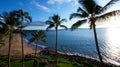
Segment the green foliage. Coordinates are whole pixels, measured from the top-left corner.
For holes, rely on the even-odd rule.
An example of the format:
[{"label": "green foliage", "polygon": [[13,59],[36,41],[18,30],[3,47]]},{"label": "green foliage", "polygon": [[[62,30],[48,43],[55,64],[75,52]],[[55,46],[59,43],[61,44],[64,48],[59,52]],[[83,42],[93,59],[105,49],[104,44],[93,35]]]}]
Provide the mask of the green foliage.
[{"label": "green foliage", "polygon": [[48,30],[51,28],[55,27],[55,29],[58,29],[59,26],[62,27],[66,28],[64,29],[68,28],[64,25],[61,25],[62,22],[66,22],[68,20],[64,19],[61,19],[59,15],[58,14],[54,14],[53,16],[49,18],[50,19],[46,21],[46,24],[50,25],[45,29]]},{"label": "green foliage", "polygon": [[33,59],[35,56],[28,54],[29,55],[25,55],[26,60],[25,58],[24,61],[28,61]]},{"label": "green foliage", "polygon": [[1,62],[0,60],[0,67],[5,67],[7,64],[5,62]]},{"label": "green foliage", "polygon": [[82,20],[78,21],[72,25],[71,29],[73,30],[77,28],[83,24],[86,23],[87,20],[85,19],[86,20]]},{"label": "green foliage", "polygon": [[7,66],[7,56],[0,56],[0,67],[3,67]]},{"label": "green foliage", "polygon": [[45,40],[46,36],[43,30],[38,30],[37,32],[33,31],[34,32],[31,32],[32,37],[29,41],[30,43],[36,41],[41,40],[39,41],[46,42],[46,38]]},{"label": "green foliage", "polygon": [[19,67],[17,66],[21,67],[22,66],[20,60],[16,60],[16,61],[11,62],[11,67]]},{"label": "green foliage", "polygon": [[28,60],[30,61],[25,61],[24,63],[26,67],[32,67],[33,65],[34,60]]},{"label": "green foliage", "polygon": [[[68,58],[64,58],[60,57],[58,59],[58,67],[98,67],[96,65],[92,64],[85,60],[83,61],[84,60],[79,60],[71,59],[69,60]],[[56,63],[54,61],[54,57],[52,56],[42,55],[44,56],[37,57],[36,61],[37,59],[37,66],[40,67],[44,67],[47,65],[44,61],[43,63],[43,60],[47,59],[48,63],[52,64],[53,63]],[[18,57],[12,57],[11,59],[15,61],[11,61],[11,67],[21,67],[22,63],[21,65],[21,59]],[[33,67],[34,60],[33,58],[32,60],[33,56],[29,55],[28,54],[26,58],[32,58],[30,60],[24,61],[24,66],[27,67]],[[4,67],[7,66],[7,56],[0,56],[0,67]],[[52,63],[50,62],[52,61]]]}]

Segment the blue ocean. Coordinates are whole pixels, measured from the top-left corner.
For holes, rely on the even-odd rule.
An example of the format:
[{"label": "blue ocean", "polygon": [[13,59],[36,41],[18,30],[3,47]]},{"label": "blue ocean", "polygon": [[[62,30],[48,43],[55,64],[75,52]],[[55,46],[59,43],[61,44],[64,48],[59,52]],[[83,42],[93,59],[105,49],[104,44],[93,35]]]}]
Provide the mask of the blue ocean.
[{"label": "blue ocean", "polygon": [[[93,31],[91,28],[91,30],[87,28],[79,28],[81,29],[77,29],[73,31],[69,30],[71,29],[65,30],[59,30],[58,33],[58,48],[59,52],[61,52],[67,54],[74,55],[78,55],[94,59],[98,60],[98,57],[96,49],[94,37]],[[120,65],[120,29],[118,28],[98,28],[97,30],[97,34],[100,50],[102,54],[102,56],[104,60],[104,62],[110,63],[118,65]],[[41,43],[40,41],[40,44],[49,46],[52,49],[54,49],[55,45],[55,30],[48,30],[50,31],[45,31],[45,32],[47,36],[46,41],[47,39],[47,43]]]}]

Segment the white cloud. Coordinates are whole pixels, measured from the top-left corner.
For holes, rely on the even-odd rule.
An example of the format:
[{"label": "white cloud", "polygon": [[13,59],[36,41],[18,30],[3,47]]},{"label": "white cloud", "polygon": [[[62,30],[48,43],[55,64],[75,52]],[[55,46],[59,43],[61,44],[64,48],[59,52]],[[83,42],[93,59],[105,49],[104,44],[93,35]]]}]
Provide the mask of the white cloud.
[{"label": "white cloud", "polygon": [[70,0],[48,0],[48,2],[46,3],[51,4],[55,4],[56,3],[61,4],[65,2],[66,3],[68,3],[72,1]]},{"label": "white cloud", "polygon": [[50,9],[49,8],[45,6],[40,4],[34,0],[34,1],[31,2],[31,4],[32,4],[38,8],[47,12],[50,12]]},{"label": "white cloud", "polygon": [[48,0],[47,3],[50,4],[54,4],[59,3],[57,4],[67,3],[71,3],[73,5],[78,5],[78,0]]}]

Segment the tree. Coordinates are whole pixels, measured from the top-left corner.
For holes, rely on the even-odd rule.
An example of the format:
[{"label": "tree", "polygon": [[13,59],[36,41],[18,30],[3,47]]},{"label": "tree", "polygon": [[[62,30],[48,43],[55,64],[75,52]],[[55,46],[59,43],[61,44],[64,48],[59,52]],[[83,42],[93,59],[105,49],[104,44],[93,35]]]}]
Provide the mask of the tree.
[{"label": "tree", "polygon": [[97,38],[96,27],[96,21],[107,20],[112,16],[116,16],[120,11],[120,10],[116,10],[112,11],[106,13],[105,11],[117,1],[119,0],[112,0],[106,4],[106,5],[102,7],[99,5],[93,0],[79,0],[78,2],[83,6],[78,8],[76,13],[73,13],[71,14],[69,19],[71,20],[73,18],[80,18],[80,20],[79,20],[75,23],[72,25],[71,29],[73,30],[77,28],[83,24],[87,22],[90,23],[90,29],[93,29],[95,42],[96,46],[96,48],[99,58],[100,61],[102,66],[100,67],[105,67],[102,65],[104,65],[100,51]]},{"label": "tree", "polygon": [[55,48],[56,60],[56,67],[57,67],[57,55],[58,43],[58,28],[59,26],[65,28],[66,29],[68,28],[64,25],[61,25],[61,23],[67,21],[66,19],[61,19],[59,15],[55,14],[53,16],[49,18],[50,19],[46,21],[49,26],[45,29],[49,30],[49,29],[54,27],[56,31],[56,44]]},{"label": "tree", "polygon": [[[35,49],[35,57],[36,57],[38,45],[38,41],[41,41],[45,43],[46,42],[46,38],[45,40],[46,36],[43,30],[38,30],[37,32],[35,31],[31,32],[32,38],[30,38],[29,42],[32,43],[30,42],[35,42],[36,40],[37,43]],[[34,58],[34,67],[37,67],[37,59]]]},{"label": "tree", "polygon": [[15,30],[15,28],[19,27],[21,23],[19,18],[18,11],[15,10],[10,12],[5,12],[1,15],[3,19],[5,25],[7,25],[8,29],[6,32],[9,34],[9,42],[8,55],[8,67],[10,67],[10,63],[11,49],[11,45],[12,39],[12,35]]},{"label": "tree", "polygon": [[[27,26],[31,21],[32,23],[32,19],[30,15],[29,17],[29,13],[24,11],[21,9],[17,11],[18,13],[17,14],[19,15],[17,15],[19,19],[19,21],[17,22],[22,23],[18,26],[16,27],[19,29],[16,29],[20,31],[19,32],[17,32],[21,34],[21,38],[22,52],[22,67],[24,67],[24,53],[23,40],[23,36],[25,33],[25,31],[23,31],[23,28]],[[26,21],[26,25],[25,23]]]},{"label": "tree", "polygon": [[29,41],[31,42],[29,43],[36,41],[37,42],[35,50],[35,57],[37,53],[38,41],[41,41],[45,43],[46,42],[46,38],[45,40],[46,36],[43,30],[38,30],[37,32],[35,31],[31,32],[32,38],[31,37]]},{"label": "tree", "polygon": [[14,28],[15,25],[17,25],[16,22],[16,18],[14,17],[16,12],[17,11],[12,11],[14,12],[9,12],[11,13],[4,12],[3,16],[6,24],[9,26],[9,42],[8,55],[8,67],[10,67],[10,62],[11,50],[11,43],[12,35]]}]

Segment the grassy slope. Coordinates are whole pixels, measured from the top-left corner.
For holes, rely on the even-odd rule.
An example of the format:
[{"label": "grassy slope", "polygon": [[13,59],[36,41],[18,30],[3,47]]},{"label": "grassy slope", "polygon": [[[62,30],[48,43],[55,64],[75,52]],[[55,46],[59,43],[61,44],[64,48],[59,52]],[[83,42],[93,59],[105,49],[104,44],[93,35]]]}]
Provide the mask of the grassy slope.
[{"label": "grassy slope", "polygon": [[[58,67],[85,67],[83,66],[88,67],[98,67],[94,65],[89,63],[86,61],[77,61],[73,59],[63,58],[58,58]],[[53,67],[49,65],[54,64],[54,58],[50,56],[40,56],[42,57],[37,57],[38,65],[38,67],[45,67],[43,66],[49,67]],[[18,58],[12,57],[11,60],[12,58],[11,63],[11,67],[21,67],[21,62],[20,58]],[[25,60],[25,61],[24,63],[25,67],[32,67],[33,65],[33,60],[34,62],[33,57],[26,57],[30,59]],[[1,56],[0,59],[0,67],[3,67],[7,65],[7,56]],[[48,59],[47,60],[47,61],[44,60]]]}]

